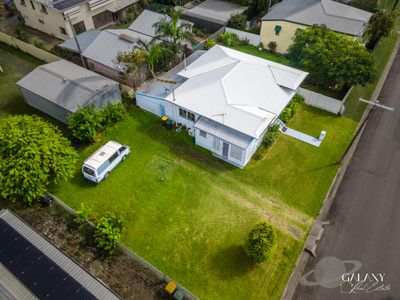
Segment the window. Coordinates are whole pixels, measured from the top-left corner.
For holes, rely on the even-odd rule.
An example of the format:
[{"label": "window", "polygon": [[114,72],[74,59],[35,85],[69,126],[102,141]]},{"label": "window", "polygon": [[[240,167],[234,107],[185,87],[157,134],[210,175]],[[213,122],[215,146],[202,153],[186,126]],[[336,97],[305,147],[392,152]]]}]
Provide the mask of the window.
[{"label": "window", "polygon": [[200,129],[199,135],[204,138],[208,137],[207,136],[207,133],[205,131],[201,130]]},{"label": "window", "polygon": [[85,166],[83,168],[83,172],[92,176],[95,176],[95,174],[94,170]]},{"label": "window", "polygon": [[216,150],[220,150],[220,144],[221,142],[219,138],[215,137],[213,139],[213,148]]},{"label": "window", "polygon": [[45,5],[43,4],[41,4],[41,12],[45,13],[46,15],[47,13],[47,9]]},{"label": "window", "polygon": [[33,10],[35,10],[35,7],[32,0],[30,2]]},{"label": "window", "polygon": [[25,6],[26,6],[26,4],[25,0],[20,0],[20,5]]},{"label": "window", "polygon": [[181,108],[179,108],[179,113],[180,117],[184,118],[193,122],[195,121],[195,114],[191,112],[189,112]]},{"label": "window", "polygon": [[187,111],[183,109],[179,108],[179,113],[180,117],[186,118],[186,115]]},{"label": "window", "polygon": [[62,27],[59,27],[61,33],[65,35],[67,34],[66,31],[66,29]]},{"label": "window", "polygon": [[235,159],[239,161],[243,160],[242,159],[242,148],[239,147],[235,145],[231,144],[230,151],[230,156]]},{"label": "window", "polygon": [[39,23],[44,24],[44,21],[42,19],[38,19]]},{"label": "window", "polygon": [[188,112],[187,115],[187,119],[194,122],[195,120],[195,114],[191,112]]},{"label": "window", "polygon": [[275,34],[278,35],[279,35],[281,30],[282,30],[282,27],[280,25],[276,25],[274,29],[275,30]]},{"label": "window", "polygon": [[109,158],[109,162],[112,163],[118,156],[119,155],[118,152],[116,152]]}]

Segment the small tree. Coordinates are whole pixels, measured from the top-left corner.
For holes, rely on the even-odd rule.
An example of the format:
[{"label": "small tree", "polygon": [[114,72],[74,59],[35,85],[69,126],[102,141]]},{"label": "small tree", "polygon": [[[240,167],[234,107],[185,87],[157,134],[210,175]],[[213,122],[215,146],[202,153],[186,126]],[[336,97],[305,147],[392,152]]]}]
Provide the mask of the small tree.
[{"label": "small tree", "polygon": [[54,126],[37,116],[28,116],[27,115],[10,117],[2,121],[0,127],[0,194],[2,198],[14,201],[21,199],[27,203],[30,204],[44,195],[47,191],[47,187],[51,184],[56,184],[73,176],[77,159],[77,154],[70,144],[69,140],[63,136],[61,132]]},{"label": "small tree", "polygon": [[277,244],[276,238],[276,234],[271,225],[264,221],[256,224],[249,234],[246,240],[244,248],[247,255],[253,260],[257,263],[267,262],[271,259],[275,251]]},{"label": "small tree", "polygon": [[103,254],[108,258],[115,256],[116,252],[117,244],[121,237],[122,232],[124,228],[124,220],[122,217],[116,216],[112,213],[108,213],[100,219],[96,225],[93,237],[96,248]]},{"label": "small tree", "polygon": [[104,127],[116,124],[118,122],[122,119],[125,113],[125,109],[122,103],[120,102],[118,103],[113,104],[111,103],[109,104],[100,111],[101,117],[102,126]]},{"label": "small tree", "polygon": [[73,139],[80,143],[90,143],[94,142],[98,131],[102,129],[102,119],[100,115],[93,107],[89,106],[84,108],[80,108],[77,112],[68,116],[69,123],[68,127],[71,133]]},{"label": "small tree", "polygon": [[371,50],[374,49],[381,37],[387,37],[391,32],[394,28],[396,20],[396,12],[378,11],[372,16],[367,29],[367,33],[369,37],[369,40],[367,44],[367,48]]},{"label": "small tree", "polygon": [[355,85],[364,85],[371,82],[375,77],[374,63],[372,55],[366,50],[364,46],[357,41],[353,40],[342,34],[336,33],[323,26],[311,26],[304,30],[297,30],[294,40],[288,50],[288,56],[295,66],[305,70],[309,72],[308,80],[325,88],[334,89],[344,84],[348,86]]},{"label": "small tree", "polygon": [[268,50],[273,54],[277,53],[276,52],[277,47],[277,43],[273,41],[272,41],[268,43]]},{"label": "small tree", "polygon": [[228,27],[240,30],[245,30],[246,28],[246,16],[240,13],[235,13],[234,15],[233,13],[228,21],[227,26]]}]

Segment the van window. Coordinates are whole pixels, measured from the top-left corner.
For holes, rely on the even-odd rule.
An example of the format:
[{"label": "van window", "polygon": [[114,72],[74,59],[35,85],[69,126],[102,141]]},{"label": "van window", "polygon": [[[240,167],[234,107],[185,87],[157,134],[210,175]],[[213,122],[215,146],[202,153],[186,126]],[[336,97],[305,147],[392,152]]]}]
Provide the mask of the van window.
[{"label": "van window", "polygon": [[119,153],[120,153],[126,150],[127,148],[127,146],[123,146],[119,149]]},{"label": "van window", "polygon": [[92,176],[95,176],[95,174],[94,170],[89,168],[85,166],[84,165],[83,170],[84,172]]},{"label": "van window", "polygon": [[110,164],[110,163],[111,162],[107,161],[105,162],[98,168],[97,172],[100,177],[100,173],[101,175]]},{"label": "van window", "polygon": [[119,155],[118,152],[116,152],[109,158],[109,162],[112,163],[118,156]]}]

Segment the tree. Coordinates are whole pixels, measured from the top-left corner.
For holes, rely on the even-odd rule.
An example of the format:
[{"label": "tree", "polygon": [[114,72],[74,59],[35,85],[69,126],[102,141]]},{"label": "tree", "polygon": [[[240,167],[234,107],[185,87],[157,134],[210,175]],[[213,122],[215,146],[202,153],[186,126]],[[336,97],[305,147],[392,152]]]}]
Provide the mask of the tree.
[{"label": "tree", "polygon": [[96,225],[93,237],[96,248],[101,252],[108,258],[113,257],[116,253],[117,244],[121,237],[122,232],[124,228],[124,220],[121,216],[116,216],[112,213],[108,213],[100,219]]},{"label": "tree", "polygon": [[68,128],[71,132],[72,138],[76,141],[80,143],[90,143],[94,142],[98,131],[102,129],[102,119],[101,114],[96,111],[91,105],[87,107],[81,108],[76,112],[68,116],[68,121],[69,123]]},{"label": "tree", "polygon": [[367,44],[367,48],[371,50],[374,49],[381,37],[385,37],[389,35],[394,28],[396,19],[396,12],[379,11],[374,14],[371,18],[369,24],[367,28],[367,33],[369,37],[369,40]]},{"label": "tree", "polygon": [[39,117],[23,115],[10,117],[1,122],[0,129],[0,192],[2,198],[12,200],[22,200],[28,204],[32,204],[36,200],[43,196],[47,191],[47,187],[51,184],[56,184],[73,176],[77,159],[77,154],[70,144],[69,140],[63,136],[61,132],[54,126]]},{"label": "tree", "polygon": [[240,13],[235,13],[237,14],[232,14],[229,20],[228,19],[227,27],[228,27],[240,30],[245,30],[246,28],[246,16]]},{"label": "tree", "polygon": [[141,74],[143,73],[143,69],[142,69],[146,62],[146,54],[144,50],[139,48],[135,48],[131,51],[126,53],[119,53],[117,56],[117,64],[119,72],[127,79],[129,80],[132,86],[136,89],[138,85],[140,85],[144,79]]},{"label": "tree", "polygon": [[366,50],[362,44],[342,34],[334,32],[325,27],[319,26],[311,26],[304,30],[297,30],[293,42],[289,47],[287,55],[294,65],[309,72],[308,80],[325,88],[334,89],[342,85],[364,85],[372,81],[375,76],[374,63],[372,55]]},{"label": "tree", "polygon": [[135,48],[142,50],[145,55],[145,61],[150,72],[154,79],[156,76],[156,72],[157,72],[168,66],[172,59],[172,52],[165,44],[159,43],[154,44],[153,42],[147,42],[140,39],[136,42]]},{"label": "tree", "polygon": [[158,22],[153,25],[156,34],[153,40],[156,41],[163,41],[171,50],[174,54],[175,57],[181,53],[185,44],[190,43],[194,41],[193,35],[191,31],[191,24],[184,21],[180,21],[181,12],[179,10],[171,9],[169,12],[170,18],[165,18]]},{"label": "tree", "polygon": [[276,238],[276,234],[271,225],[263,221],[256,224],[249,234],[246,240],[244,249],[247,255],[257,263],[266,262],[270,260],[274,253],[277,245]]},{"label": "tree", "polygon": [[371,12],[372,12],[376,11],[378,2],[378,0],[353,0],[348,4],[357,8]]}]

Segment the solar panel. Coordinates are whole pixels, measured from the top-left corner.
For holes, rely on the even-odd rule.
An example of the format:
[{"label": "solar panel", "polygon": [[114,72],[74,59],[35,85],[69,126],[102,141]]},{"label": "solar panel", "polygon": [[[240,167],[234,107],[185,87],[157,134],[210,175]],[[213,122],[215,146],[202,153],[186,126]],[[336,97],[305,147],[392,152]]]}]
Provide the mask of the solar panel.
[{"label": "solar panel", "polygon": [[0,218],[0,262],[17,278],[36,296],[40,299],[88,299],[86,300],[97,299],[92,294],[60,267],[22,236],[5,221]]}]

